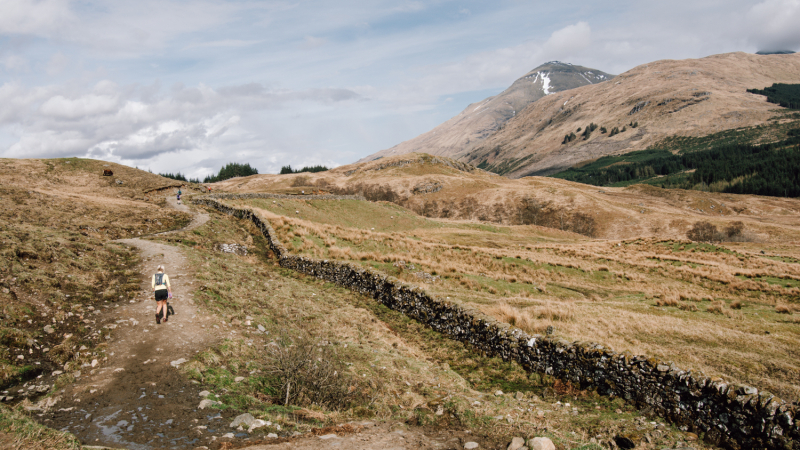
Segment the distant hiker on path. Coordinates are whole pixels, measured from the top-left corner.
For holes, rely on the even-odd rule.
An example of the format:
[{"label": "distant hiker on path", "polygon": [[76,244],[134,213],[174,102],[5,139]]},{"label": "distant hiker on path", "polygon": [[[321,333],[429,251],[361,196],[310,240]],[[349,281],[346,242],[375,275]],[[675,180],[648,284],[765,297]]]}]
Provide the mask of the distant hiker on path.
[{"label": "distant hiker on path", "polygon": [[180,204],[181,196],[182,192],[180,188],[179,189],[177,193],[177,203]]},{"label": "distant hiker on path", "polygon": [[168,322],[167,305],[167,301],[171,294],[171,288],[168,275],[163,272],[165,272],[163,264],[157,267],[157,273],[154,274],[151,281],[151,285],[153,289],[157,306],[155,315],[157,324],[161,324],[161,311],[164,310],[164,322]]}]

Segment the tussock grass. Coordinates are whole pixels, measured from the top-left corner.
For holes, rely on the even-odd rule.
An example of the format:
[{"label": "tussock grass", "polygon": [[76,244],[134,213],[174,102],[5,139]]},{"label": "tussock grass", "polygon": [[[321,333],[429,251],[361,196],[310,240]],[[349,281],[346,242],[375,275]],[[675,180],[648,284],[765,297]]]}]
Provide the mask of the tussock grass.
[{"label": "tussock grass", "polygon": [[[800,266],[784,257],[769,259],[749,249],[750,243],[709,244],[680,240],[642,239],[620,242],[578,240],[557,242],[520,227],[486,226],[412,218],[396,231],[379,222],[411,212],[397,213],[397,206],[355,201],[348,211],[357,225],[350,226],[336,214],[324,215],[332,206],[289,200],[278,204],[260,203],[260,212],[270,219],[280,239],[290,245],[290,251],[322,259],[346,260],[379,269],[404,281],[417,284],[438,295],[477,306],[497,318],[532,333],[541,333],[549,325],[557,324],[557,333],[567,339],[596,341],[622,351],[663,357],[684,367],[769,390],[789,399],[800,396],[800,386],[788,374],[799,369],[792,346],[800,344],[800,332],[774,308],[775,304],[800,302],[800,290],[794,281],[800,279]],[[701,327],[707,334],[692,339],[674,331]],[[437,282],[425,281],[415,274],[420,272],[440,276]],[[754,344],[751,335],[767,336],[768,345]],[[729,359],[700,357],[717,349]],[[281,215],[282,209],[302,211],[300,215]],[[782,339],[773,338],[775,332],[781,333]]]},{"label": "tussock grass", "polygon": [[[304,431],[359,419],[393,420],[436,427],[466,427],[504,440],[510,436],[542,434],[545,428],[560,445],[571,447],[589,444],[586,436],[608,436],[609,427],[625,427],[631,417],[631,409],[621,401],[599,397],[594,394],[562,390],[552,398],[554,379],[524,372],[518,365],[491,358],[451,340],[370,299],[337,286],[275,266],[266,245],[249,224],[211,211],[211,221],[192,232],[169,236],[169,240],[180,246],[198,269],[201,285],[194,295],[204,311],[225,320],[213,322],[229,337],[218,346],[201,353],[180,368],[186,375],[202,383],[227,405],[280,425],[283,430]],[[297,335],[308,339],[297,360],[311,360],[301,355],[317,355],[316,362],[330,364],[338,374],[344,374],[347,388],[343,402],[328,402],[303,396],[286,400],[284,386],[275,370],[275,358],[267,356],[278,349],[286,352]],[[532,303],[523,307],[516,302],[507,307],[534,312],[544,320],[568,316],[567,311],[558,312],[561,303]],[[556,398],[589,412],[600,406],[603,414],[574,416],[553,410]],[[213,252],[217,243],[248,244],[248,257]],[[511,395],[493,396],[495,390],[524,393],[524,401],[514,400]],[[246,377],[244,381],[234,382],[236,376]],[[273,425],[262,432],[276,432]],[[259,324],[266,332],[256,331]],[[579,429],[578,436],[568,433]]]},{"label": "tussock grass", "polygon": [[44,450],[78,450],[82,448],[77,439],[69,433],[54,430],[38,424],[19,410],[0,405],[0,447],[7,449]]}]

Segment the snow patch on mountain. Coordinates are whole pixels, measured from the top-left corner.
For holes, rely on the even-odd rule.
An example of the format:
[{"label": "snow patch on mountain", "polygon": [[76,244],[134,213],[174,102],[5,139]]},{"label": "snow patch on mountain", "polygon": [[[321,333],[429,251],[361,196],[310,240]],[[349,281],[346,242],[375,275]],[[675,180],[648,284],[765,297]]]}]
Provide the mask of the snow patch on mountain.
[{"label": "snow patch on mountain", "polygon": [[550,93],[550,79],[547,73],[546,72],[542,72],[541,74],[542,78],[542,89],[545,95],[549,95]]}]

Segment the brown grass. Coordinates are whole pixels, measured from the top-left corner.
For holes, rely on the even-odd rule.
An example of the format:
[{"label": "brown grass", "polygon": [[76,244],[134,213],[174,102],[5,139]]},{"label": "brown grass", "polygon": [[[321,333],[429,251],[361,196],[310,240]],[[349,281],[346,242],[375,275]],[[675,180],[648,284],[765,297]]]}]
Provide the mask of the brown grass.
[{"label": "brown grass", "polygon": [[[424,286],[435,294],[474,304],[487,313],[531,333],[542,333],[548,325],[558,324],[559,334],[569,339],[597,341],[612,348],[671,359],[686,367],[760,386],[790,397],[800,391],[800,387],[784,375],[794,368],[788,344],[754,345],[742,330],[759,330],[762,317],[781,328],[790,341],[800,343],[800,335],[764,311],[774,311],[776,302],[798,289],[766,280],[773,278],[800,277],[800,266],[750,253],[744,243],[728,247],[660,239],[643,239],[618,243],[580,241],[580,246],[528,237],[528,230],[518,227],[477,228],[454,222],[418,221],[393,233],[394,222],[382,222],[382,216],[409,214],[395,209],[359,209],[358,203],[348,205],[349,225],[332,207],[319,203],[284,201],[284,210],[301,210],[300,218],[278,215],[281,209],[268,206],[260,212],[270,218],[282,242],[294,241],[292,251],[323,259],[344,259],[382,270],[409,283],[421,284],[414,274],[419,271],[441,275],[441,281]],[[639,301],[650,298],[655,305],[670,307],[657,316],[641,308]],[[676,335],[674,329],[691,329],[706,328],[706,334],[695,337]],[[757,367],[784,367],[767,376],[748,361],[758,361]],[[730,366],[730,360],[741,361],[740,368]]]}]

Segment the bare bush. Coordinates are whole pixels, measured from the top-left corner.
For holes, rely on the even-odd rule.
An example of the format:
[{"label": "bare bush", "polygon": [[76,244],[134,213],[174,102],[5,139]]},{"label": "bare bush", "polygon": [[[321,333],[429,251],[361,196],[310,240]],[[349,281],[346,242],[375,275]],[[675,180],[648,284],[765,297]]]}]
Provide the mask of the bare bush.
[{"label": "bare bush", "polygon": [[740,221],[733,221],[729,225],[725,227],[724,232],[725,236],[729,239],[734,239],[741,236],[744,229],[744,224]]},{"label": "bare bush", "polygon": [[310,177],[306,176],[299,176],[294,178],[291,184],[292,187],[297,187],[310,186],[311,184]]},{"label": "bare bush", "polygon": [[265,372],[269,375],[266,382],[265,390],[274,398],[275,402],[286,405],[309,406],[313,404],[334,409],[346,407],[364,394],[363,383],[347,374],[345,366],[331,346],[317,346],[312,338],[306,335],[292,337],[285,335],[280,337],[277,341],[266,347],[265,354],[267,362]]},{"label": "bare bush", "polygon": [[687,232],[687,236],[690,240],[700,242],[713,242],[717,234],[717,227],[707,221],[697,221]]}]

